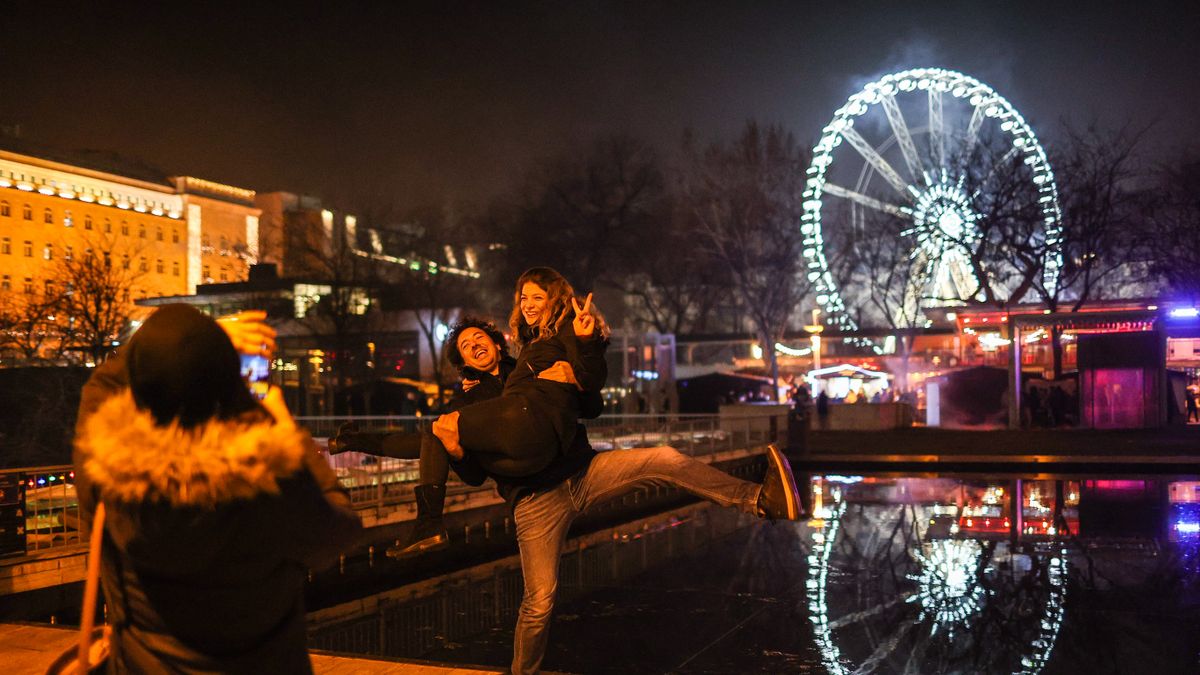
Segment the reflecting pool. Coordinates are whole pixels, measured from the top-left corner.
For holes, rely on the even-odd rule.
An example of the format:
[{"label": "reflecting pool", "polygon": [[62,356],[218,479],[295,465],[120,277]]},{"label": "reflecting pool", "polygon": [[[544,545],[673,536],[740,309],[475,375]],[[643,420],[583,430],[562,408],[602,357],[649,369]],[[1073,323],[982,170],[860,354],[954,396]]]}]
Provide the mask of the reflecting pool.
[{"label": "reflecting pool", "polygon": [[[1193,477],[970,476],[821,476],[805,477],[814,518],[802,523],[766,523],[700,503],[574,537],[563,560],[561,588],[545,668],[557,671],[587,673],[1200,673],[1200,480]],[[502,667],[507,663],[521,587],[519,561],[510,557],[381,594],[370,602],[313,613],[313,647]]]}]

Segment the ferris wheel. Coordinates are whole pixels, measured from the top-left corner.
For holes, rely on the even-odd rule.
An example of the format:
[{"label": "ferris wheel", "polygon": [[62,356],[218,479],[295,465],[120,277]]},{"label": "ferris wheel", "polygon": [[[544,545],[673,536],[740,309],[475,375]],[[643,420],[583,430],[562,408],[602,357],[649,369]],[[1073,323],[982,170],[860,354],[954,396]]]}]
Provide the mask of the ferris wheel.
[{"label": "ferris wheel", "polygon": [[[1014,245],[1038,252],[1036,273],[1047,290],[1057,285],[1061,259],[1060,209],[1054,175],[1044,150],[1021,114],[993,88],[965,74],[945,69],[925,68],[893,73],[869,84],[849,98],[823,130],[807,172],[801,226],[807,275],[828,325],[851,330],[863,323],[904,327],[925,325],[925,308],[985,300],[985,290],[993,295],[1013,292],[1022,271],[1015,269]],[[1026,229],[1002,229],[1005,217]]]}]

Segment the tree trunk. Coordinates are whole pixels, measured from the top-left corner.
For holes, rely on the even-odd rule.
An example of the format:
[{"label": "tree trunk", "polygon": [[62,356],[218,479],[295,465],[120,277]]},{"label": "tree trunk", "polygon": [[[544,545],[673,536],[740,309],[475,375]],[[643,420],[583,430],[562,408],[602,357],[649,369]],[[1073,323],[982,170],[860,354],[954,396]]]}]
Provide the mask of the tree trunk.
[{"label": "tree trunk", "polygon": [[1063,331],[1061,326],[1056,323],[1051,327],[1050,332],[1052,355],[1052,367],[1053,379],[1056,380],[1062,376],[1063,370],[1063,349],[1061,339]]}]

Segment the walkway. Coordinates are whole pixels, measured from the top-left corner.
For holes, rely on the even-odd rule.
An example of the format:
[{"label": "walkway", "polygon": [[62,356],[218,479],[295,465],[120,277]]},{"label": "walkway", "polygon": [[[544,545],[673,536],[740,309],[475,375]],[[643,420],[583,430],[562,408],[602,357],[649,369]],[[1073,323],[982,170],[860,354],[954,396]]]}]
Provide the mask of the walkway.
[{"label": "walkway", "polygon": [[[25,624],[0,624],[0,659],[7,675],[42,675],[50,663],[73,643],[78,634],[77,630],[61,627]],[[409,675],[478,675],[504,672],[500,670],[483,667],[451,666],[397,659],[378,659],[327,653],[312,653],[312,661],[316,675],[375,675],[403,673]]]}]

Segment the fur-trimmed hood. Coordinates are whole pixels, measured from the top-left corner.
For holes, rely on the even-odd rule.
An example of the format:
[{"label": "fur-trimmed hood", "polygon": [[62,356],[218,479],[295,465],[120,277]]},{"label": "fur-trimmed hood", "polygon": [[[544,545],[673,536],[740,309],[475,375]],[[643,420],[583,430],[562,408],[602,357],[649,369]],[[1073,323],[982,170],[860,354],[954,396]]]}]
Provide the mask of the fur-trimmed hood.
[{"label": "fur-trimmed hood", "polygon": [[177,425],[157,426],[149,412],[137,408],[128,389],[105,402],[87,421],[75,444],[84,458],[84,468],[103,498],[126,503],[157,502],[180,506],[211,506],[264,493],[279,493],[278,480],[294,474],[301,469],[310,439],[307,433],[290,425],[278,425],[267,421],[213,420],[193,429],[183,429]]}]

